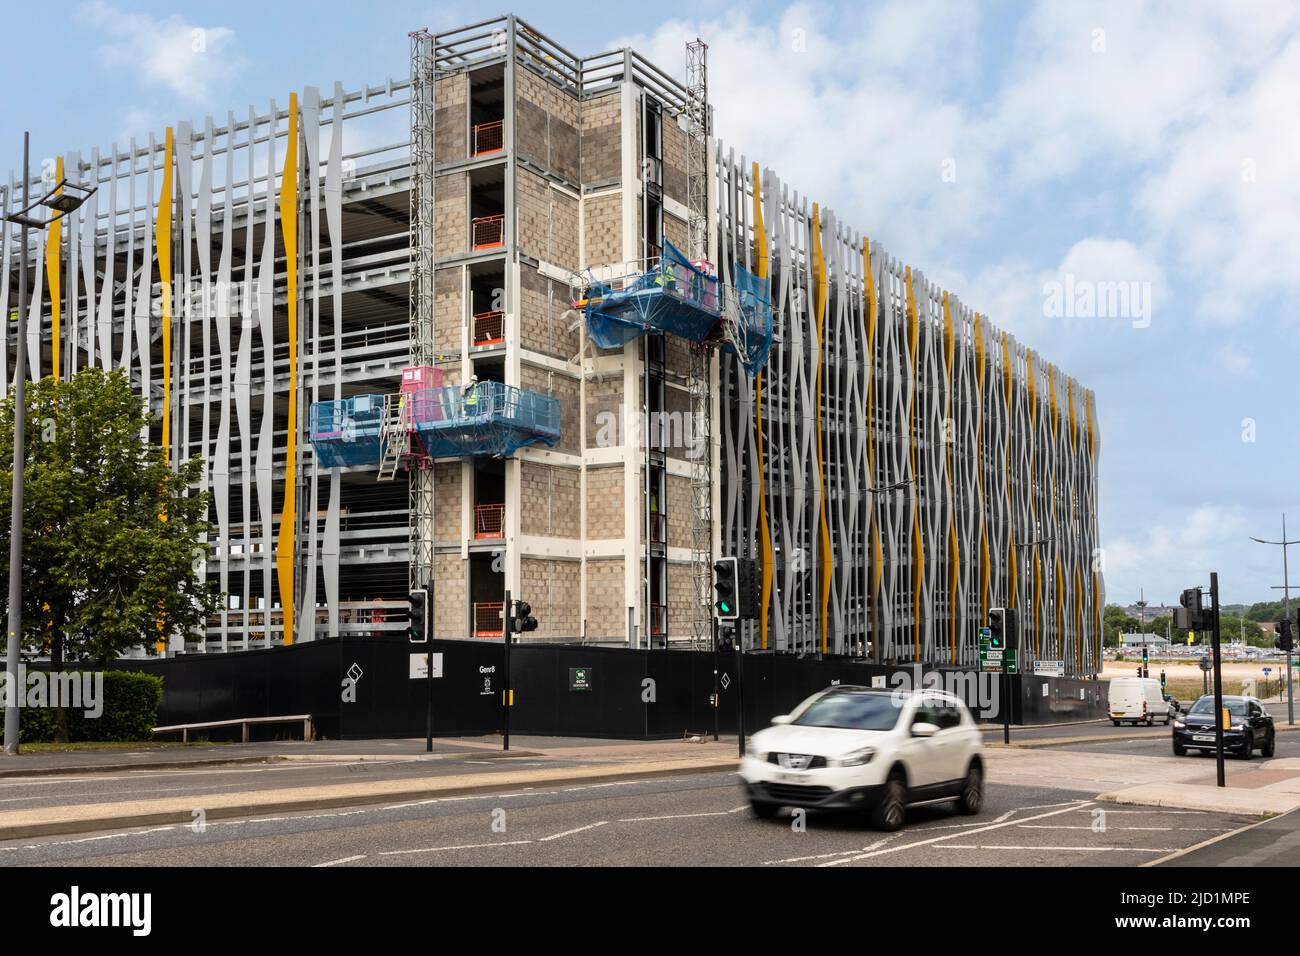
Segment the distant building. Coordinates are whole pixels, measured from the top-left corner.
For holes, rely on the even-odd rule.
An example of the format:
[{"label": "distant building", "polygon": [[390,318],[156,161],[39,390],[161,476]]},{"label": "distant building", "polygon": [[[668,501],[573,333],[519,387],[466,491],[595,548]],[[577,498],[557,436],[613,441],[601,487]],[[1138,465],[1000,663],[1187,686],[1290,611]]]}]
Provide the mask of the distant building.
[{"label": "distant building", "polygon": [[1127,649],[1140,649],[1144,644],[1150,649],[1171,647],[1170,641],[1163,636],[1150,632],[1144,633],[1124,633],[1120,634],[1121,647]]}]

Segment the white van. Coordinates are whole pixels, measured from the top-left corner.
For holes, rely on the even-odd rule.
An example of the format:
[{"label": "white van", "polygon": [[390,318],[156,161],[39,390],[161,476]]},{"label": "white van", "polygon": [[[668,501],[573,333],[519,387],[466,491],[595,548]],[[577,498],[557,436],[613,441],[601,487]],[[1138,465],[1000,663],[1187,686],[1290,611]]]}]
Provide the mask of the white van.
[{"label": "white van", "polygon": [[1122,677],[1109,680],[1108,701],[1109,716],[1116,727],[1123,721],[1153,725],[1157,719],[1162,719],[1167,726],[1171,721],[1171,707],[1164,697],[1159,680],[1154,678]]}]

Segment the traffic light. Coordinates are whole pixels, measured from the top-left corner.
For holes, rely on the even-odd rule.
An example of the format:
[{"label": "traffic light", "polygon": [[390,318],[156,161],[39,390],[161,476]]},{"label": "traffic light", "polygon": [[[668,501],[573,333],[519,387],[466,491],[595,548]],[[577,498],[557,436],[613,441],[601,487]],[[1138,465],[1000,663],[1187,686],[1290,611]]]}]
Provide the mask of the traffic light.
[{"label": "traffic light", "polygon": [[737,593],[738,611],[740,619],[755,620],[761,615],[761,574],[758,562],[752,559],[737,559]]},{"label": "traffic light", "polygon": [[1202,616],[1202,593],[1200,588],[1190,588],[1182,591],[1180,598],[1180,608],[1173,609],[1173,623],[1175,627],[1188,630],[1202,629],[1205,623]]},{"label": "traffic light", "polygon": [[1007,650],[1007,609],[1001,608],[992,608],[989,612],[989,620],[990,640],[989,649],[994,650]]},{"label": "traffic light", "polygon": [[1292,622],[1288,619],[1284,619],[1276,623],[1277,636],[1275,640],[1275,647],[1279,650],[1286,652],[1292,651],[1294,645],[1294,641],[1292,629]]},{"label": "traffic light", "polygon": [[410,591],[408,597],[408,622],[407,633],[409,641],[413,643],[425,643],[428,638],[428,595],[426,590],[422,588]]},{"label": "traffic light", "polygon": [[527,601],[517,600],[514,604],[511,620],[512,630],[516,633],[521,633],[535,631],[538,626],[538,621],[532,615],[531,605]]},{"label": "traffic light", "polygon": [[734,621],[739,619],[740,602],[738,559],[734,557],[724,557],[714,563],[715,617],[721,621]]},{"label": "traffic light", "polygon": [[1004,635],[1007,650],[1017,651],[1020,643],[1020,627],[1018,610],[1014,608],[1003,609]]}]

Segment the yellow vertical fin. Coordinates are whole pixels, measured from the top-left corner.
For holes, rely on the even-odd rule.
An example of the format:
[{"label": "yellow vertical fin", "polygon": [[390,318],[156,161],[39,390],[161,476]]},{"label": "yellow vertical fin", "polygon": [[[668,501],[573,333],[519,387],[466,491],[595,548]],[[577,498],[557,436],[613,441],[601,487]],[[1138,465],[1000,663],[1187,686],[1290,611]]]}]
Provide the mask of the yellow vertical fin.
[{"label": "yellow vertical fin", "polygon": [[[298,249],[297,220],[298,198],[298,101],[296,93],[290,93],[285,157],[281,183],[279,213],[285,252],[289,379],[284,497],[277,540],[276,561],[283,621],[284,645],[291,645],[294,641],[296,496],[296,460],[298,437],[298,272],[297,263]],[[308,608],[309,619],[314,617]]]},{"label": "yellow vertical fin", "polygon": [[[761,567],[760,642],[761,649],[766,650],[769,645],[769,614],[773,585],[773,551],[767,504],[763,423],[763,391],[764,375],[761,370],[756,377],[756,403],[757,415],[756,434],[759,486]],[[768,278],[768,250],[763,215],[759,164],[755,161],[752,165],[753,199],[754,258],[757,279],[766,284]]]},{"label": "yellow vertical fin", "polygon": [[828,654],[828,633],[832,562],[826,495],[825,461],[823,443],[821,405],[826,350],[823,346],[828,298],[828,277],[821,235],[820,207],[814,202],[811,222],[814,289],[817,328],[816,357],[816,385],[815,389],[818,478],[821,491],[819,523],[820,535],[820,601],[821,653]]},{"label": "yellow vertical fin", "polygon": [[[45,252],[45,264],[47,281],[51,301],[52,363],[52,375],[56,381],[61,377],[61,311],[62,303],[61,280],[61,258],[62,220],[57,218],[47,229]],[[61,156],[56,158],[55,183],[61,183],[64,177],[64,158]],[[62,186],[56,192],[62,193]]]}]

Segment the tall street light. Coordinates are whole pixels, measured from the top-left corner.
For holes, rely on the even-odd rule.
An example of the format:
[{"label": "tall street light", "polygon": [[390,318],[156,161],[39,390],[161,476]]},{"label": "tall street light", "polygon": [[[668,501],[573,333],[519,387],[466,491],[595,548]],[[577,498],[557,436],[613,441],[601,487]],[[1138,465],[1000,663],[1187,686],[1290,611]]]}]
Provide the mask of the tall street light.
[{"label": "tall street light", "polygon": [[[28,279],[27,272],[28,238],[29,227],[40,231],[78,209],[97,187],[88,188],[62,180],[34,202],[30,201],[29,190],[30,176],[29,133],[25,132],[23,143],[23,208],[12,214],[0,214],[0,222],[6,230],[11,222],[20,225],[19,298],[18,302],[14,404],[13,464],[10,555],[8,591],[8,628],[6,650],[6,676],[4,752],[17,755],[19,748],[19,671],[22,624],[22,543],[24,496],[27,354],[26,347]],[[47,219],[37,219],[29,214],[38,206],[48,207],[52,214]]]},{"label": "tall street light", "polygon": [[[1288,540],[1286,529],[1286,517],[1285,512],[1282,516],[1282,535],[1280,540],[1272,541],[1251,536],[1251,540],[1262,544],[1280,546],[1282,550],[1284,573],[1284,599],[1283,616],[1285,620],[1290,615],[1289,602],[1288,547],[1300,543],[1300,539]],[[1294,724],[1294,699],[1291,650],[1286,650],[1286,657],[1288,720],[1288,724]]]}]

